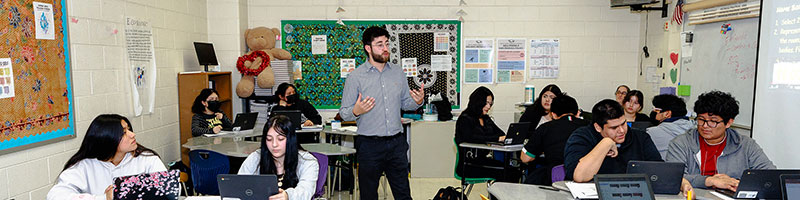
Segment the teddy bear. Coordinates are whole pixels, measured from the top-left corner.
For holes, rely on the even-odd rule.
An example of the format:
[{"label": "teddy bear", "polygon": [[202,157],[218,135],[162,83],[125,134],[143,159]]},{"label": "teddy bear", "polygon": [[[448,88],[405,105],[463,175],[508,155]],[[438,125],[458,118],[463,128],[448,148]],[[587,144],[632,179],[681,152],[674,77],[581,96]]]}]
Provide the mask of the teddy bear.
[{"label": "teddy bear", "polygon": [[272,88],[274,85],[274,74],[273,70],[270,66],[270,61],[274,59],[286,60],[290,60],[292,57],[291,53],[282,49],[274,48],[280,31],[276,28],[256,27],[245,31],[244,35],[247,47],[251,50],[237,60],[237,68],[243,75],[236,88],[236,92],[239,97],[246,98],[252,95],[256,84],[261,88]]}]

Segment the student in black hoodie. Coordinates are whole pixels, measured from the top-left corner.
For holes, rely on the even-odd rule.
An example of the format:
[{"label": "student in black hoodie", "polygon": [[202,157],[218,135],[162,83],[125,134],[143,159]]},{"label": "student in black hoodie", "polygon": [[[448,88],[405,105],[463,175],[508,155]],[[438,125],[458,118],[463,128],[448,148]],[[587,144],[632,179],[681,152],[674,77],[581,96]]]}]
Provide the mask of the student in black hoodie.
[{"label": "student in black hoodie", "polygon": [[[456,144],[466,143],[478,143],[499,142],[504,141],[506,135],[494,122],[488,113],[494,102],[494,97],[492,93],[488,88],[482,86],[474,90],[469,97],[469,101],[466,109],[462,111],[456,122],[455,138]],[[503,180],[502,168],[503,164],[499,159],[494,158],[492,151],[479,149],[459,147],[459,162],[456,170],[458,175],[473,178],[494,178],[497,180]]]},{"label": "student in black hoodie", "polygon": [[297,110],[302,113],[301,118],[301,126],[309,126],[322,124],[322,117],[314,107],[308,102],[304,100],[299,98],[299,94],[297,94],[295,86],[289,83],[281,83],[276,90],[275,94],[278,98],[278,105],[272,108],[272,111],[285,110]]}]

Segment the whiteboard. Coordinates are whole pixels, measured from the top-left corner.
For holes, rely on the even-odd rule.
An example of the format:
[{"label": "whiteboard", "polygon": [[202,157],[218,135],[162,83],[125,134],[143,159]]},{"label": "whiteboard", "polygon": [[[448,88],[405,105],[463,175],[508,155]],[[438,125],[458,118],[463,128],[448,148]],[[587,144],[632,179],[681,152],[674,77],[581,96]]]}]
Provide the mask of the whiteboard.
[{"label": "whiteboard", "polygon": [[[691,85],[691,95],[687,104],[691,112],[698,95],[713,90],[718,90],[731,93],[739,102],[740,112],[733,123],[750,127],[752,122],[753,98],[755,77],[758,36],[758,17],[745,19],[696,25],[693,31],[692,57],[683,57],[680,76],[680,85]],[[721,33],[722,24],[730,24],[733,29],[725,34]]]}]

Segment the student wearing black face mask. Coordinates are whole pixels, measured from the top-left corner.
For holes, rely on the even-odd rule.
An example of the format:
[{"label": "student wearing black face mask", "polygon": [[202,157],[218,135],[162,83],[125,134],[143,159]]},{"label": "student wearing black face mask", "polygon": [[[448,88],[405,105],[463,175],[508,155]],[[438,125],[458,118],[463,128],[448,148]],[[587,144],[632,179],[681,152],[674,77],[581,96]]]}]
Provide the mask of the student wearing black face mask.
[{"label": "student wearing black face mask", "polygon": [[203,89],[195,99],[192,108],[192,113],[193,111],[191,130],[194,137],[200,136],[204,134],[215,134],[220,132],[224,128],[228,128],[232,127],[232,122],[220,109],[221,104],[217,92],[212,89]]},{"label": "student wearing black face mask", "polygon": [[322,118],[316,109],[311,104],[304,100],[299,98],[299,94],[296,93],[296,87],[289,83],[281,83],[276,90],[275,94],[278,98],[278,104],[272,108],[272,111],[285,110],[298,110],[302,113],[301,117],[301,121],[303,126],[310,126],[315,125],[322,124]]}]

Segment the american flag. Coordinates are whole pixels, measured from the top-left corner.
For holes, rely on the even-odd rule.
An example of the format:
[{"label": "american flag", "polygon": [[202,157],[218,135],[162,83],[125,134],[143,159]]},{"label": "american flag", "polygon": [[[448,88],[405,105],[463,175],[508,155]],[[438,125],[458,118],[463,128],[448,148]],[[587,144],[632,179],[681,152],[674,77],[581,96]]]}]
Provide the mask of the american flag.
[{"label": "american flag", "polygon": [[683,12],[682,7],[684,3],[684,1],[682,0],[678,0],[676,6],[675,5],[675,10],[673,13],[672,21],[678,23],[676,24],[681,25],[683,21]]}]

